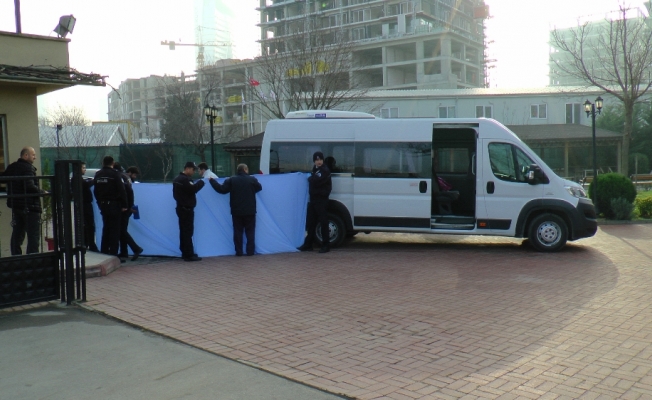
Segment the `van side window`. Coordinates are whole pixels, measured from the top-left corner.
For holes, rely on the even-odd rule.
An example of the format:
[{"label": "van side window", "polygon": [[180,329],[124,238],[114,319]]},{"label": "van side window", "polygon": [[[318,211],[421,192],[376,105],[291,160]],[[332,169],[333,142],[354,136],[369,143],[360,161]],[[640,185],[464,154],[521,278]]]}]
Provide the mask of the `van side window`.
[{"label": "van side window", "polygon": [[431,178],[431,160],[430,143],[385,143],[365,142],[356,144],[356,167],[355,172],[356,176],[361,177],[400,178]]},{"label": "van side window", "polygon": [[312,160],[312,155],[317,151],[323,152],[326,158],[333,157],[337,166],[337,172],[342,173],[353,173],[355,163],[354,154],[354,147],[353,143],[329,142],[313,143],[287,142],[270,142],[270,174],[294,172],[310,172],[314,164]]},{"label": "van side window", "polygon": [[534,163],[522,150],[517,147],[507,143],[490,143],[488,147],[490,163],[493,174],[500,180],[515,182],[526,182],[526,173],[530,165]]}]

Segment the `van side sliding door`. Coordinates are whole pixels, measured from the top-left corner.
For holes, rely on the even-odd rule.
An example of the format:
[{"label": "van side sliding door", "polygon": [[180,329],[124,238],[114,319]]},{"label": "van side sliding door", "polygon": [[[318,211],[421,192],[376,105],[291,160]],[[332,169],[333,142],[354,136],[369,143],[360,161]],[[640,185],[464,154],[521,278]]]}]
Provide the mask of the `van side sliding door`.
[{"label": "van side sliding door", "polygon": [[388,141],[364,141],[356,140],[355,149],[355,157],[356,163],[354,185],[354,226],[358,231],[367,228],[389,228],[396,230],[414,231],[423,229],[429,231],[431,211],[431,141],[413,142],[401,142],[388,138]]}]

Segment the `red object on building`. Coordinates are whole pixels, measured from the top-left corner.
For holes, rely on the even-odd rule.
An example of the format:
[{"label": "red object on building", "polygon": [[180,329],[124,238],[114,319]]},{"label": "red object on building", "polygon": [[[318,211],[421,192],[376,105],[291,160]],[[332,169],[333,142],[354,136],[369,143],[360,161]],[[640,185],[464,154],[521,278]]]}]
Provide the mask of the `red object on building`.
[{"label": "red object on building", "polygon": [[489,17],[489,7],[490,6],[482,4],[484,5],[477,6],[473,8],[473,13],[474,19],[485,19]]},{"label": "red object on building", "polygon": [[260,84],[259,81],[256,80],[252,78],[250,78],[249,81],[250,85],[253,86],[258,86]]}]

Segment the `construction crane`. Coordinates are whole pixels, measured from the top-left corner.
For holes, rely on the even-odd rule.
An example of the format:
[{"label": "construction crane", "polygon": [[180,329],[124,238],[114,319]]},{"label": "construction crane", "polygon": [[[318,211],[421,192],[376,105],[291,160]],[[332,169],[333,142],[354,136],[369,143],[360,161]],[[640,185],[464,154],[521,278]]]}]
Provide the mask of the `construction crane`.
[{"label": "construction crane", "polygon": [[198,47],[197,66],[198,69],[202,69],[204,66],[204,47],[213,47],[232,46],[233,44],[229,42],[209,44],[180,43],[173,41],[169,41],[161,41],[161,45],[165,45],[169,47],[170,50],[175,50],[175,46],[191,46]]}]

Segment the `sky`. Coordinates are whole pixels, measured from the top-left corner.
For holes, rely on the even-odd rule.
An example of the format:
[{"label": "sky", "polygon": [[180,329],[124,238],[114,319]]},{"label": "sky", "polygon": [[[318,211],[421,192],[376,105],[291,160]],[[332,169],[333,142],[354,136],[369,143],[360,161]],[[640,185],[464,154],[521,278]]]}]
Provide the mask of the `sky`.
[{"label": "sky", "polygon": [[[109,1],[87,0],[21,0],[22,33],[56,37],[52,31],[57,25],[60,16],[72,14],[77,20],[72,34],[68,34],[70,66],[81,72],[107,76],[107,83],[116,88],[125,79],[167,74],[193,73],[196,60],[194,46],[178,47],[173,51],[159,43],[166,40],[187,43],[195,43],[193,2],[186,0],[113,0]],[[607,12],[618,9],[619,4],[641,6],[645,0],[485,0],[492,17],[485,22],[489,58],[496,60],[489,71],[490,87],[503,88],[522,88],[543,87],[547,85],[549,31],[555,27],[567,27],[576,24],[578,17],[604,18]],[[106,88],[79,86],[39,96],[39,113],[54,109],[59,105],[83,107],[90,119],[96,121],[107,121],[107,95],[112,89],[108,84]],[[259,0],[228,0],[238,2],[242,11],[237,24],[239,32],[230,32],[235,44],[234,58],[252,58],[258,54],[259,48],[255,41],[261,32],[255,25],[260,18],[255,9],[259,5]],[[0,31],[15,32],[14,0],[0,0]]]}]

